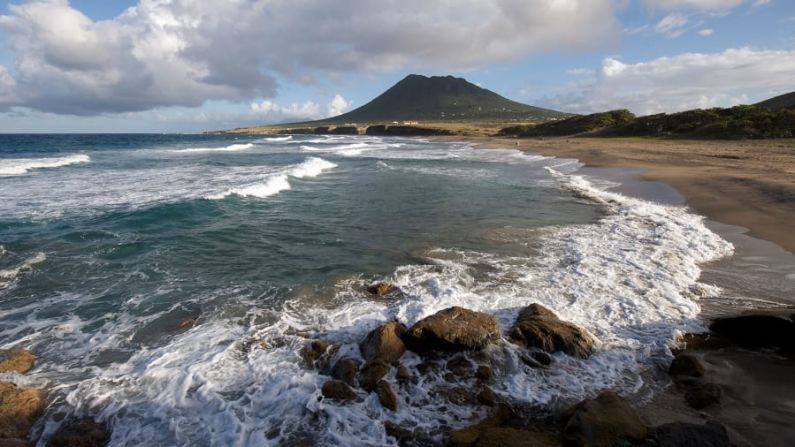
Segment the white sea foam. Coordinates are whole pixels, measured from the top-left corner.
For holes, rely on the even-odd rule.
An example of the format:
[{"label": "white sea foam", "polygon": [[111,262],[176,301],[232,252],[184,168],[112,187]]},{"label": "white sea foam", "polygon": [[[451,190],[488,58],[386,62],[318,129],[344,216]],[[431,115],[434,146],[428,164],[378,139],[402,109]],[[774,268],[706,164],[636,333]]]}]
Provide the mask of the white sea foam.
[{"label": "white sea foam", "polygon": [[195,153],[218,152],[235,152],[244,151],[250,149],[254,147],[254,143],[239,143],[221,147],[201,147],[171,150],[170,152],[181,153]]},{"label": "white sea foam", "polygon": [[[0,269],[0,286],[13,280],[23,273],[32,270],[35,265],[44,262],[46,259],[46,255],[40,252],[24,261],[15,267],[8,269]],[[7,253],[0,245],[0,255]]]},{"label": "white sea foam", "polygon": [[289,177],[300,178],[316,177],[325,171],[335,167],[338,165],[316,157],[311,157],[301,163],[291,167],[280,173],[270,175],[260,182],[237,188],[233,188],[218,194],[212,194],[205,197],[211,200],[217,200],[232,195],[247,197],[265,198],[291,188],[289,181]]},{"label": "white sea foam", "polygon": [[0,159],[0,176],[8,176],[23,175],[34,169],[54,168],[66,166],[74,164],[87,163],[91,161],[90,156],[83,154],[74,154],[62,157],[36,158],[8,159]]},{"label": "white sea foam", "polygon": [[[327,377],[301,367],[298,351],[307,340],[293,334],[308,331],[342,346],[336,356],[359,356],[357,342],[375,326],[394,317],[408,325],[452,304],[496,314],[504,331],[511,325],[521,307],[537,301],[591,332],[597,339],[596,353],[586,361],[556,353],[552,367],[545,370],[527,368],[518,360],[516,346],[502,341],[488,350],[499,379],[494,388],[501,396],[531,403],[564,404],[589,396],[607,387],[630,393],[644,387],[643,373],[671,355],[666,346],[678,331],[699,328],[697,296],[719,293],[719,289],[699,284],[700,264],[732,253],[732,246],[705,227],[702,218],[681,207],[664,206],[627,197],[596,187],[585,178],[549,169],[551,177],[565,189],[604,206],[605,215],[592,224],[553,227],[540,230],[540,257],[499,255],[446,248],[428,251],[426,264],[399,266],[389,279],[406,292],[407,298],[387,304],[362,299],[351,281],[342,281],[333,304],[308,308],[306,302],[296,301],[277,313],[251,309],[261,324],[243,325],[236,319],[213,319],[190,330],[163,347],[141,350],[128,361],[99,370],[100,377],[86,380],[71,388],[66,401],[79,409],[100,408],[99,419],[114,420],[112,445],[156,444],[261,445],[289,444],[291,435],[307,431],[320,433],[318,443],[324,445],[392,445],[378,419],[402,423],[437,434],[443,425],[456,427],[470,423],[480,410],[449,404],[431,392],[446,381],[426,374],[419,384],[393,388],[400,402],[398,412],[385,411],[375,395],[356,390],[360,399],[343,405],[321,399],[320,387]],[[407,352],[400,361],[412,369],[421,361],[416,355]],[[488,275],[476,275],[477,266],[490,265]],[[513,244],[529,244],[518,231]],[[307,165],[302,168],[309,173],[323,172]]]},{"label": "white sea foam", "polygon": [[287,142],[292,140],[293,138],[292,136],[288,135],[289,136],[273,137],[267,137],[257,141],[267,143],[282,142]]}]

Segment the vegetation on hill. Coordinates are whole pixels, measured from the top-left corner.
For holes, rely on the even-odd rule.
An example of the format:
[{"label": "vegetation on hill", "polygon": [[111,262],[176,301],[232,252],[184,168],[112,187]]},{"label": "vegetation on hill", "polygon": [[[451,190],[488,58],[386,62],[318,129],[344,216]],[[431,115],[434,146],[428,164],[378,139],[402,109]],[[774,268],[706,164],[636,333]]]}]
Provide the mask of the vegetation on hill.
[{"label": "vegetation on hill", "polygon": [[[738,106],[730,108],[699,109],[670,114],[665,113],[634,118],[628,111],[617,111],[572,118],[553,123],[546,123],[533,126],[516,126],[503,129],[501,133],[505,135],[528,136],[571,136],[584,133],[594,136],[607,136],[624,137],[631,136],[674,137],[704,139],[739,139],[790,138],[795,136],[795,109],[771,109],[753,106]],[[611,116],[615,121],[610,124]]]},{"label": "vegetation on hill", "polygon": [[790,92],[792,93],[783,94],[755,104],[756,106],[765,108],[774,109],[791,108],[795,108],[795,92]]},{"label": "vegetation on hill", "polygon": [[610,127],[625,124],[632,121],[636,116],[626,109],[620,109],[611,111],[582,116],[575,116],[563,120],[546,122],[538,124],[521,125],[508,127],[501,130],[499,134],[523,137],[538,137],[567,136],[597,131]]},{"label": "vegetation on hill", "polygon": [[361,107],[339,116],[318,121],[324,123],[370,123],[375,122],[390,123],[394,121],[416,120],[421,121],[433,120],[450,121],[483,120],[534,120],[539,121],[564,118],[572,115],[564,113],[531,106],[509,100],[491,91],[477,86],[463,79],[450,76],[440,76],[428,77],[417,75],[409,75],[379,96]]}]

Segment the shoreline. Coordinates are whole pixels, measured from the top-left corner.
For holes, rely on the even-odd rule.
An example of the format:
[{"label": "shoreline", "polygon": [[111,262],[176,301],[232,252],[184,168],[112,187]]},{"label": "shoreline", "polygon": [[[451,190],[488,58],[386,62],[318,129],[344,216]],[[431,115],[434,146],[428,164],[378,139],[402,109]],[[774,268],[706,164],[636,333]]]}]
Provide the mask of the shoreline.
[{"label": "shoreline", "polygon": [[749,236],[772,242],[795,255],[795,240],[790,225],[795,219],[795,140],[719,141],[668,140],[635,138],[554,138],[542,140],[471,136],[458,137],[434,137],[440,141],[462,140],[479,144],[487,148],[513,148],[542,155],[576,159],[589,168],[622,168],[641,169],[640,179],[667,183],[684,197],[685,204],[710,220],[745,228]]}]

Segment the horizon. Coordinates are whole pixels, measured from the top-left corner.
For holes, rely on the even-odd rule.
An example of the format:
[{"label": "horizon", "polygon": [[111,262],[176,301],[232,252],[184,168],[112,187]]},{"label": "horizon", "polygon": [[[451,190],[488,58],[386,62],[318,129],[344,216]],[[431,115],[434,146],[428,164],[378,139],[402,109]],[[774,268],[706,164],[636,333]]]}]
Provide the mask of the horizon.
[{"label": "horizon", "polygon": [[228,128],[307,121],[335,116],[362,106],[409,74],[459,77],[519,103],[578,114],[625,108],[638,115],[754,103],[795,90],[795,4],[778,0],[640,0],[470,1],[455,5],[402,3],[397,6],[368,2],[331,11],[314,2],[227,2],[211,5],[189,0],[163,2],[119,0],[105,2],[53,0],[33,0],[0,4],[0,134],[11,133],[193,133]]}]

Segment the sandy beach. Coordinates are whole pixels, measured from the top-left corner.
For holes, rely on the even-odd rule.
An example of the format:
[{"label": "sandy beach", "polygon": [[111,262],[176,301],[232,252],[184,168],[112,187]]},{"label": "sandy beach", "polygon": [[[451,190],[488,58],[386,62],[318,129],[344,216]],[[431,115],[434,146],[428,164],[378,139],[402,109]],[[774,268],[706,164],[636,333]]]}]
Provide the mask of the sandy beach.
[{"label": "sandy beach", "polygon": [[668,140],[635,138],[596,138],[516,139],[474,136],[465,138],[489,147],[513,147],[546,155],[568,158],[575,158],[592,167],[642,168],[642,179],[664,182],[672,186],[685,197],[687,205],[712,220],[747,228],[752,236],[773,242],[791,252],[795,252],[795,237],[792,233],[792,224],[795,220],[795,140],[723,141]]}]

